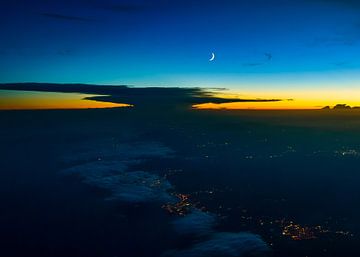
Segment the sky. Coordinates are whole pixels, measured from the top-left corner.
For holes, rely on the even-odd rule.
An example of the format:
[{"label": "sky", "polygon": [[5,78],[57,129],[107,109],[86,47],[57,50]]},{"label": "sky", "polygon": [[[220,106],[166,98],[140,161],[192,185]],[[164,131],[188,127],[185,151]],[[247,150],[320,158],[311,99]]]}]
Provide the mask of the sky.
[{"label": "sky", "polygon": [[55,109],[78,109],[101,108],[126,107],[132,107],[131,105],[122,103],[118,104],[109,102],[95,101],[89,100],[84,98],[91,97],[95,97],[96,95],[83,94],[79,93],[68,93],[46,92],[41,92],[10,90],[0,90],[0,110],[20,110]]},{"label": "sky", "polygon": [[[332,105],[342,101],[354,105],[360,104],[360,1],[353,0],[210,0],[206,1],[186,0],[127,0],[1,0],[0,5],[0,83],[13,82],[35,82],[120,84],[137,86],[200,87],[228,88],[231,92],[247,97],[277,97],[299,99],[291,104],[313,106]],[[214,61],[209,61],[212,52],[216,55]]]}]

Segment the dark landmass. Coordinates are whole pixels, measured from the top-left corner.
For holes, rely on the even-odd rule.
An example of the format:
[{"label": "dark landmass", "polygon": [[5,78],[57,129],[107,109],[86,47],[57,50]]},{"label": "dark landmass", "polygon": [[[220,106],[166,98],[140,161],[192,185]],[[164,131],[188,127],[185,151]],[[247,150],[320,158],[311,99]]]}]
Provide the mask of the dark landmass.
[{"label": "dark landmass", "polygon": [[83,256],[88,257],[103,257],[124,256],[129,257],[204,256],[351,257],[360,256],[359,246],[360,241],[359,208],[360,122],[358,112],[309,110],[267,111],[243,110],[196,110],[188,107],[199,101],[223,101],[200,89],[162,88],[132,88],[123,86],[61,85],[55,84],[2,84],[1,89],[45,91],[50,92],[75,92],[104,95],[102,100],[134,103],[134,108],[85,109],[81,110],[42,110],[0,111],[0,201],[2,205],[0,216],[0,255],[10,257],[36,256],[43,257]]}]

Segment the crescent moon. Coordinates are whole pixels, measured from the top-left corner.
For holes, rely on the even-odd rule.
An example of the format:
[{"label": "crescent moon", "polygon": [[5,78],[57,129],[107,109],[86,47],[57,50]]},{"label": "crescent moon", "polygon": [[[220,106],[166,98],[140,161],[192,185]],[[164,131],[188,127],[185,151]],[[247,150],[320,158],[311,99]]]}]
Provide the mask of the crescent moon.
[{"label": "crescent moon", "polygon": [[210,59],[209,60],[209,61],[213,61],[215,58],[215,54],[213,52],[212,55]]}]

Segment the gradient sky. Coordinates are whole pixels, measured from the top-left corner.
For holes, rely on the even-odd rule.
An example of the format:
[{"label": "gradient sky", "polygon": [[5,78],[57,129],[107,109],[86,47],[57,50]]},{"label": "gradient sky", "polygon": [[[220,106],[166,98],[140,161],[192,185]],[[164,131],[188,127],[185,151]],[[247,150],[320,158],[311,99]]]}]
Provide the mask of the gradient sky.
[{"label": "gradient sky", "polygon": [[[224,87],[246,96],[295,98],[302,97],[313,99],[318,104],[332,104],[343,99],[352,104],[360,103],[360,1],[350,0],[237,0],[210,0],[206,1],[174,0],[131,1],[115,0],[7,0],[1,1],[0,16],[0,82],[72,82],[110,84],[124,84],[138,86],[183,86]],[[212,51],[216,53],[215,62],[208,62]]]}]

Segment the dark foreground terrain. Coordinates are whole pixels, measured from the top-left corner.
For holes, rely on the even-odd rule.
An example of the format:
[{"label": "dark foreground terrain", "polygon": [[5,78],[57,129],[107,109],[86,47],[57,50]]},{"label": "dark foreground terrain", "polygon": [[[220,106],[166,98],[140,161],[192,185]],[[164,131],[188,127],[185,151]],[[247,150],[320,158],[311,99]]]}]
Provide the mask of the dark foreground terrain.
[{"label": "dark foreground terrain", "polygon": [[0,256],[16,256],[103,256],[151,257],[160,256],[271,256],[284,257],[359,256],[360,210],[359,168],[360,164],[360,111],[217,111],[193,110],[189,107],[163,108],[138,108],[79,110],[1,111],[0,142]]}]

